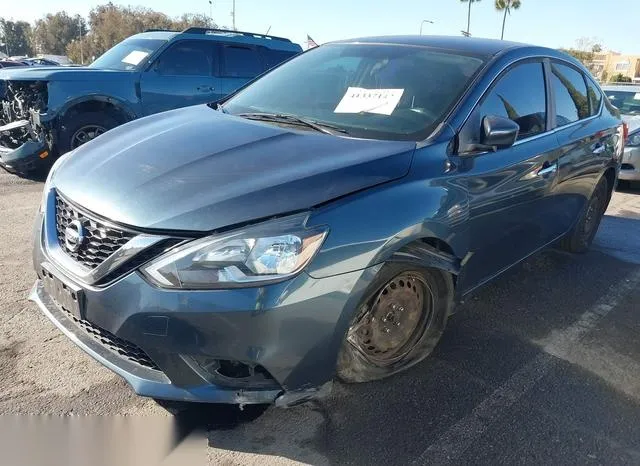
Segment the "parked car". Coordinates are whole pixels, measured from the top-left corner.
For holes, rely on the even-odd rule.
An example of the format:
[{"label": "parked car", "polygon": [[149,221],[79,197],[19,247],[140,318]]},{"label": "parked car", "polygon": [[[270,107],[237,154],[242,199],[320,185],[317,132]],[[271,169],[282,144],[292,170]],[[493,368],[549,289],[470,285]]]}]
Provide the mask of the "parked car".
[{"label": "parked car", "polygon": [[640,85],[614,85],[610,84],[602,87],[610,102],[618,108],[622,114],[623,119],[627,124],[629,128],[629,134],[625,144],[625,148],[619,178],[622,185],[629,186],[640,184]]},{"label": "parked car", "polygon": [[55,61],[49,59],[36,57],[34,58],[28,58],[21,60],[21,62],[28,66],[61,66],[61,64]]},{"label": "parked car", "polygon": [[19,67],[26,66],[25,64],[11,60],[0,60],[0,68]]},{"label": "parked car", "polygon": [[48,164],[55,154],[62,154],[125,122],[147,115],[181,107],[217,100],[235,90],[266,70],[300,52],[302,47],[285,38],[242,32],[191,28],[180,33],[168,31],[152,31],[132,36],[111,49],[86,68],[63,67],[27,68],[0,72],[0,164],[13,171],[26,172]]},{"label": "parked car", "polygon": [[589,248],[615,186],[623,149],[625,125],[581,63],[556,50],[502,41],[452,37],[368,37],[323,45],[292,59],[220,102],[161,113],[123,125],[61,157],[50,171],[36,223],[33,262],[38,277],[31,296],[48,318],[86,352],[128,381],[137,393],[158,399],[289,406],[328,392],[334,375],[349,383],[380,379],[412,367],[433,352],[456,302],[538,250],[558,242],[566,251],[581,253]]}]

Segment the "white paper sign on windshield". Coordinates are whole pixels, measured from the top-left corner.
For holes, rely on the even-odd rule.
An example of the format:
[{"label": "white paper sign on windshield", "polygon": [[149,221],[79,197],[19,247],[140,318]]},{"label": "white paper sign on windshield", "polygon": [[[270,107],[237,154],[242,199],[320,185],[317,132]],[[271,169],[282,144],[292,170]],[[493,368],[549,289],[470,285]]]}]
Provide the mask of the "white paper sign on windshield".
[{"label": "white paper sign on windshield", "polygon": [[333,113],[373,113],[385,115],[391,115],[397,106],[403,94],[404,89],[369,89],[354,87],[349,87],[347,91],[338,105],[335,109]]},{"label": "white paper sign on windshield", "polygon": [[132,52],[122,59],[121,62],[124,63],[134,65],[134,66],[139,64],[142,60],[148,56],[148,53],[143,51],[132,51]]}]

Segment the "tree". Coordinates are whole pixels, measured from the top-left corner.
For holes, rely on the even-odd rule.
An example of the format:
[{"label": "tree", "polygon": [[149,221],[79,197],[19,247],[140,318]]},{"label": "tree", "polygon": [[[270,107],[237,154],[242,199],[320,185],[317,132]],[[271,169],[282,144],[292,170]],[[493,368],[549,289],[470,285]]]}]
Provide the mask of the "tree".
[{"label": "tree", "polygon": [[467,27],[466,31],[468,36],[470,32],[470,23],[471,11],[471,7],[472,3],[481,1],[479,0],[459,0],[462,2],[468,2],[468,18]]},{"label": "tree", "polygon": [[121,6],[110,3],[93,8],[89,15],[89,32],[80,40],[73,40],[66,48],[67,54],[72,61],[80,62],[81,52],[91,61],[121,41],[134,34],[142,32],[148,29],[181,30],[194,26],[215,28],[216,24],[208,16],[197,14],[185,14],[178,18],[173,19],[165,14],[146,8]]},{"label": "tree", "polygon": [[49,14],[42,18],[36,21],[33,33],[33,48],[38,53],[46,53],[60,55],[64,55],[69,44],[74,40],[84,36],[87,32],[87,27],[86,22],[80,15],[70,16],[63,11],[53,14]]},{"label": "tree", "polygon": [[625,83],[629,83],[633,81],[632,80],[630,77],[626,76],[621,73],[617,73],[619,74],[613,76],[611,80],[613,82]]},{"label": "tree", "polygon": [[32,55],[32,51],[30,39],[31,33],[31,27],[28,22],[20,21],[15,22],[1,18],[0,18],[1,42],[5,44],[4,48],[7,55],[14,56],[28,56]]},{"label": "tree", "polygon": [[503,40],[506,20],[508,13],[510,16],[512,8],[514,10],[520,9],[521,4],[521,0],[495,0],[495,6],[496,10],[500,11],[504,11],[504,13],[502,25],[501,40]]}]

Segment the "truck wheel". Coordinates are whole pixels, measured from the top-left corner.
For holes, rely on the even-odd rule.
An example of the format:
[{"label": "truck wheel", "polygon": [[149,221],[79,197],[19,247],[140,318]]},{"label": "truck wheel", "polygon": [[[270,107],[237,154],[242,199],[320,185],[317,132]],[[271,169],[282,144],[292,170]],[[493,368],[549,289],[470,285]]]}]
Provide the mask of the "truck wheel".
[{"label": "truck wheel", "polygon": [[60,139],[58,143],[59,156],[93,139],[120,124],[117,119],[107,113],[95,112],[83,112],[74,114],[66,118],[62,126],[60,133]]},{"label": "truck wheel", "polygon": [[606,209],[609,195],[607,178],[602,177],[598,183],[587,205],[573,229],[560,241],[560,248],[572,253],[585,253],[590,247],[599,227],[602,218]]},{"label": "truck wheel", "polygon": [[450,275],[437,269],[419,269],[411,265],[395,263],[385,265],[371,286],[371,291],[360,306],[344,340],[338,359],[337,368],[337,377],[346,383],[365,382],[380,379],[407,369],[425,358],[433,351],[443,332],[453,304],[453,282]]}]

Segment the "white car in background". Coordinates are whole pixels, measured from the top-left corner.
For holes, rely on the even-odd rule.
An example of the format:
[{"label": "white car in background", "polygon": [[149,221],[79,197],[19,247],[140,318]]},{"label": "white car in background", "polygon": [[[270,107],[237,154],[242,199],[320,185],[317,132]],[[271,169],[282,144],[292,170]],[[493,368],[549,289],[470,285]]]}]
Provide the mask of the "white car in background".
[{"label": "white car in background", "polygon": [[625,148],[619,177],[620,183],[629,185],[633,183],[640,184],[640,85],[624,84],[613,85],[611,84],[602,86],[603,91],[607,96],[610,102],[620,110],[623,120],[627,123],[628,129],[628,137],[625,143]]}]

